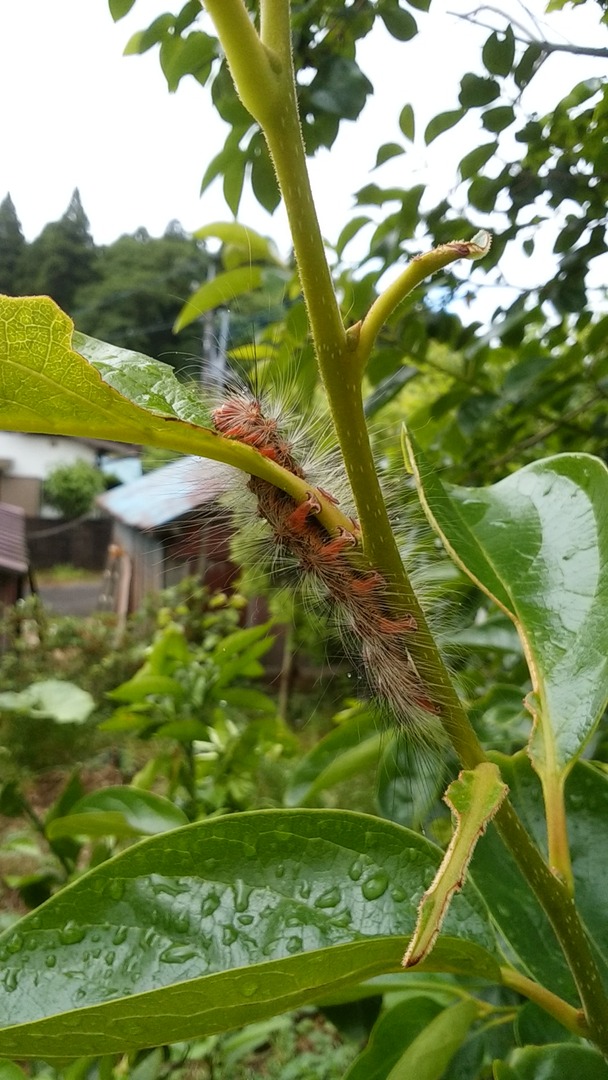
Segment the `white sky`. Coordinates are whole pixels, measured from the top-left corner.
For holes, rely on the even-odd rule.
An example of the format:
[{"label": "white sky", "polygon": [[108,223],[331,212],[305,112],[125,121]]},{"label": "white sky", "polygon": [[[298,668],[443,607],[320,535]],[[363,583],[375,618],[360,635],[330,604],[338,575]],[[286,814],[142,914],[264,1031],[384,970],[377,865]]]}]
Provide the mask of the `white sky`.
[{"label": "white sky", "polygon": [[[127,18],[114,25],[105,0],[32,0],[3,5],[0,17],[0,99],[3,104],[0,167],[0,199],[10,191],[27,238],[33,240],[47,221],[55,220],[65,211],[73,188],[78,185],[96,243],[105,243],[142,225],[157,236],[174,217],[189,231],[211,221],[231,218],[217,180],[201,199],[198,189],[207,163],[223,144],[224,126],[211,109],[208,91],[188,76],[173,96],[168,93],[155,49],[142,57],[121,55],[130,34],[148,25],[158,13],[181,6],[164,0],[140,0]],[[383,186],[429,181],[436,200],[442,197],[453,183],[455,163],[475,145],[462,124],[426,149],[421,136],[427,121],[438,112],[456,107],[459,79],[467,69],[483,74],[479,51],[489,31],[473,28],[445,10],[470,11],[475,0],[432,0],[431,13],[415,12],[421,32],[410,44],[397,43],[382,30],[361,42],[357,58],[376,89],[359,124],[346,124],[331,153],[321,152],[311,168],[323,233],[333,242],[349,218],[355,189],[373,179]],[[578,80],[605,73],[605,63],[558,54],[550,58],[534,81],[533,99],[528,104],[542,114]],[[574,11],[550,16],[548,38],[603,45],[606,30],[598,30],[598,5],[589,2]],[[380,141],[403,141],[396,122],[403,104],[414,104],[418,131],[416,148],[370,175]],[[241,204],[240,220],[275,238],[284,252],[288,246],[288,232],[280,209],[271,219],[248,195]],[[504,0],[504,6],[525,19],[515,0]],[[540,16],[544,7],[538,0],[528,6]],[[500,25],[496,16],[486,12],[483,17]]]}]

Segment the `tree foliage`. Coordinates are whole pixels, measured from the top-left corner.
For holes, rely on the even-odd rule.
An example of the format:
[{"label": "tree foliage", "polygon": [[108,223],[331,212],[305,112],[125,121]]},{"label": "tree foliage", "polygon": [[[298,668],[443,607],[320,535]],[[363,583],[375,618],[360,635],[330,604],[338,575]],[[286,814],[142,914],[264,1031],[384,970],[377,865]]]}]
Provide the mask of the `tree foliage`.
[{"label": "tree foliage", "polygon": [[[570,46],[545,39],[545,28],[533,23],[529,31],[494,12],[477,70],[463,73],[459,86],[446,87],[446,109],[428,123],[423,139],[429,144],[467,119],[478,118],[478,143],[466,148],[452,186],[437,204],[430,206],[423,185],[385,187],[375,179],[356,193],[355,214],[335,239],[337,283],[348,320],[354,324],[369,309],[385,271],[429,242],[442,243],[477,225],[493,229],[493,250],[484,262],[484,289],[497,286],[500,298],[486,331],[460,314],[472,285],[449,267],[410,296],[384,327],[368,370],[370,415],[394,396],[407,405],[412,427],[424,446],[456,480],[467,483],[493,479],[543,453],[575,448],[603,454],[607,436],[606,383],[608,359],[604,345],[603,290],[594,283],[607,245],[605,207],[608,200],[603,132],[608,87],[597,76],[567,88],[550,112],[542,117],[530,110],[536,74],[556,54],[565,61]],[[372,88],[357,59],[357,44],[379,20],[393,37],[404,42],[414,38],[428,4],[365,3],[345,7],[341,3],[292,4],[292,29],[297,92],[307,154],[333,145],[341,123],[356,120]],[[161,64],[171,91],[189,74],[210,85],[214,104],[230,128],[223,148],[205,169],[203,189],[219,176],[229,208],[236,214],[247,177],[260,204],[272,212],[279,196],[259,126],[240,102],[206,16],[191,2],[173,15],[167,14],[130,39],[126,52],[139,53],[159,46]],[[504,279],[501,265],[515,251],[531,262],[550,242],[555,266],[548,280],[539,271],[536,286],[527,289]],[[405,151],[415,132],[415,106],[405,102],[399,115],[403,140],[379,147],[378,165]],[[572,47],[573,54],[605,55],[606,17],[597,6],[597,39]],[[357,236],[369,238],[367,253],[353,266],[347,246]]]},{"label": "tree foliage", "polygon": [[27,288],[37,294],[47,294],[68,310],[72,309],[78,289],[96,277],[94,244],[78,190],[75,188],[65,214],[58,221],[46,225],[40,235],[22,253],[21,277],[20,288],[27,284]]},{"label": "tree foliage", "polygon": [[43,498],[45,503],[57,510],[66,518],[78,517],[87,513],[92,509],[95,497],[105,489],[104,477],[98,468],[84,461],[79,461],[69,465],[58,466],[49,473],[43,485]]},{"label": "tree foliage", "polygon": [[47,294],[63,306],[86,332],[162,359],[187,373],[195,369],[201,350],[201,324],[194,325],[178,339],[173,332],[173,325],[195,282],[205,281],[212,263],[203,245],[185,234],[178,222],[169,223],[163,237],[151,237],[143,227],[131,236],[125,235],[108,245],[95,245],[79,195],[75,190],[66,212],[59,221],[47,224],[39,236],[30,243],[25,241],[15,208],[9,195],[0,206],[0,287],[6,295]]},{"label": "tree foliage", "polygon": [[9,295],[18,295],[18,270],[25,246],[25,240],[13,202],[8,193],[0,205],[0,290]]}]

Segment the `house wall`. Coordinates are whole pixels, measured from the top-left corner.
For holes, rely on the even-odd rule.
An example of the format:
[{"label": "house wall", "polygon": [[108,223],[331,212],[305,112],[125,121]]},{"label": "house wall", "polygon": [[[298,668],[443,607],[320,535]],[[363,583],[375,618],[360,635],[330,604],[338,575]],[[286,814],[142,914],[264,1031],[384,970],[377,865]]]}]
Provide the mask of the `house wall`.
[{"label": "house wall", "polygon": [[5,462],[2,472],[7,477],[24,477],[41,480],[45,479],[50,471],[60,465],[73,464],[78,461],[84,460],[95,466],[97,457],[94,449],[77,440],[61,436],[53,436],[0,431],[0,461]]},{"label": "house wall", "polygon": [[0,470],[0,502],[2,502],[21,507],[28,516],[35,516],[40,512],[41,491],[41,483],[40,479],[22,477],[6,476]]},{"label": "house wall", "polygon": [[0,431],[0,500],[23,508],[28,516],[39,515],[41,507],[41,483],[53,469],[61,465],[70,465],[83,460],[95,466],[97,458],[94,448],[87,446],[78,440],[65,437]]}]

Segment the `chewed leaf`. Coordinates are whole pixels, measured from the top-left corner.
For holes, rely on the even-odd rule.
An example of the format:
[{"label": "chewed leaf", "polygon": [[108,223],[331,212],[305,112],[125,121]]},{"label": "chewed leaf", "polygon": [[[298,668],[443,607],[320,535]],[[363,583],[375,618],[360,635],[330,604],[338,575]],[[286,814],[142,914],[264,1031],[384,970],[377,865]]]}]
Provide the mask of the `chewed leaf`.
[{"label": "chewed leaf", "polygon": [[463,885],[468,867],[477,841],[500,806],[508,791],[507,787],[501,780],[497,766],[489,762],[478,764],[474,770],[464,771],[448,787],[444,800],[452,811],[454,834],[433,882],[424,894],[419,907],[416,928],[403,959],[403,967],[411,967],[425,959],[433,948],[453,896]]},{"label": "chewed leaf", "polygon": [[251,474],[260,476],[301,500],[305,496],[307,484],[246,444],[222,436],[205,425],[207,413],[198,396],[182,386],[169,366],[145,356],[75,333],[72,321],[49,297],[16,298],[0,296],[0,428],[7,430],[91,437],[161,447],[224,462]]},{"label": "chewed leaf", "polygon": [[605,612],[608,605],[608,470],[601,460],[585,454],[563,454],[529,465],[489,488],[473,489],[443,485],[424,465],[414,442],[407,436],[407,450],[426,514],[455,561],[515,621],[527,656],[535,693],[528,702],[536,721],[530,751],[538,771],[567,769],[586,743],[604,711],[608,694],[608,647]]},{"label": "chewed leaf", "polygon": [[[45,1057],[118,1052],[192,1038],[259,1020],[386,971],[395,971],[416,917],[416,901],[435,874],[442,852],[423,838],[392,823],[347,811],[255,811],[211,819],[145,840],[79,878],[0,937],[0,1055]],[[453,904],[431,961],[445,970],[472,971],[500,982],[494,933],[485,906],[474,887],[469,883]]]}]

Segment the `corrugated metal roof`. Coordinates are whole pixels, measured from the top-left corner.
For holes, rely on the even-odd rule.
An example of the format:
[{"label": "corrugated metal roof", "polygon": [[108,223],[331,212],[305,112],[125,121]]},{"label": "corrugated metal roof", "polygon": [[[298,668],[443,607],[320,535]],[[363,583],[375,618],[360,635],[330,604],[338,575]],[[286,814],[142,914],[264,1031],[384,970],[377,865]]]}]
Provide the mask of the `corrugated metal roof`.
[{"label": "corrugated metal roof", "polygon": [[234,470],[229,467],[213,461],[196,457],[183,457],[162,468],[153,471],[130,483],[121,485],[98,497],[97,504],[124,524],[144,530],[152,529],[167,524],[185,514],[216,500],[232,486]]},{"label": "corrugated metal roof", "polygon": [[13,571],[18,574],[26,574],[28,569],[28,560],[25,536],[25,511],[20,507],[0,502],[0,567]]}]

